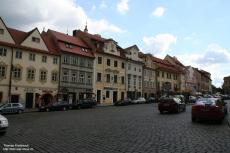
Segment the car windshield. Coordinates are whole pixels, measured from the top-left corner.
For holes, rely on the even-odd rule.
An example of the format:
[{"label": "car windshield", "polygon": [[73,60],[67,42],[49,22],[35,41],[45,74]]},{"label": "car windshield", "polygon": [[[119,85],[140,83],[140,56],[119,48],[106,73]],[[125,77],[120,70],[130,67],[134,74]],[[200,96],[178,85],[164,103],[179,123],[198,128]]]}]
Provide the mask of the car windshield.
[{"label": "car windshield", "polygon": [[199,104],[215,104],[216,99],[212,98],[199,98],[196,103]]}]

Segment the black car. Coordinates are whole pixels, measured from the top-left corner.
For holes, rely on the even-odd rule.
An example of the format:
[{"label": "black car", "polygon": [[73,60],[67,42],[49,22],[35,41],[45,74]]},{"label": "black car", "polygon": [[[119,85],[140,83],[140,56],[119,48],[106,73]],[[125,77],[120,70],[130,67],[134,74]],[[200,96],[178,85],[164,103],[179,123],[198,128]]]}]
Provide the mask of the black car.
[{"label": "black car", "polygon": [[71,103],[73,104],[69,106],[73,109],[77,109],[76,108],[78,109],[83,108],[92,108],[96,106],[97,104],[96,100],[93,98],[84,98],[86,99],[81,99],[74,103]]},{"label": "black car", "polygon": [[114,105],[117,106],[123,106],[131,104],[131,102],[132,102],[130,98],[124,98],[126,99],[122,99],[120,100],[115,102]]},{"label": "black car", "polygon": [[155,103],[156,101],[157,100],[153,97],[149,97],[148,99],[147,97],[146,103]]},{"label": "black car", "polygon": [[69,109],[70,106],[68,102],[67,102],[61,101],[63,102],[58,102],[52,103],[45,105],[39,107],[39,111],[48,111],[46,112],[50,111],[54,111],[61,110],[65,111]]},{"label": "black car", "polygon": [[186,111],[186,104],[182,102],[179,98],[171,97],[163,97],[165,98],[160,98],[159,102],[158,103],[158,108],[161,114],[165,112],[165,111],[170,112],[178,113],[184,111]]}]

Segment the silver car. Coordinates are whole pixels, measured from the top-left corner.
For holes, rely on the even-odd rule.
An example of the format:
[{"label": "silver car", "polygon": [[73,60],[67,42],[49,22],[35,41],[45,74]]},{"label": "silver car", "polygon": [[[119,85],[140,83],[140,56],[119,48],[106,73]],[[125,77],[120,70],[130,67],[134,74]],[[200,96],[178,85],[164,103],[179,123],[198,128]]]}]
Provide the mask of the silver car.
[{"label": "silver car", "polygon": [[0,116],[0,133],[6,133],[6,131],[9,125],[8,120],[8,119],[1,115]]},{"label": "silver car", "polygon": [[24,106],[20,103],[8,103],[4,104],[4,105],[0,107],[0,114],[4,114],[17,113],[19,114],[23,112],[24,110]]}]

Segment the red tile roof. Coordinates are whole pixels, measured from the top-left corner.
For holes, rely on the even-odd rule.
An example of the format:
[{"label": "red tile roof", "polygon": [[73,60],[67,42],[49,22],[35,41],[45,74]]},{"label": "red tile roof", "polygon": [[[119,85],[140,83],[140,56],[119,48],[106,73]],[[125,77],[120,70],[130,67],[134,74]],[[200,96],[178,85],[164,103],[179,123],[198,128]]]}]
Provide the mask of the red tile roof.
[{"label": "red tile roof", "polygon": [[49,51],[50,52],[54,54],[59,54],[59,50],[57,46],[56,46],[54,41],[47,33],[43,31],[41,35]]},{"label": "red tile roof", "polygon": [[19,45],[23,42],[28,35],[29,34],[23,31],[15,30],[17,29],[8,28],[8,30],[12,36],[16,44]]},{"label": "red tile roof", "polygon": [[156,64],[159,69],[163,69],[168,71],[176,73],[180,73],[180,71],[173,66],[175,65],[170,64],[168,61],[160,59],[156,57],[152,57],[152,61],[156,63]]},{"label": "red tile roof", "polygon": [[[51,35],[49,36],[52,36],[58,40],[57,44],[61,51],[69,52],[70,53],[77,54],[83,56],[85,56],[93,58],[95,57],[90,47],[79,38],[62,33],[56,31],[50,30],[49,29],[47,33]],[[71,44],[71,47],[66,47],[66,44]]]},{"label": "red tile roof", "polygon": [[55,36],[57,40],[65,42],[78,46],[86,48],[89,48],[89,46],[88,46],[80,39],[76,37],[71,36],[60,32],[54,31],[49,29],[48,32],[50,32]]}]

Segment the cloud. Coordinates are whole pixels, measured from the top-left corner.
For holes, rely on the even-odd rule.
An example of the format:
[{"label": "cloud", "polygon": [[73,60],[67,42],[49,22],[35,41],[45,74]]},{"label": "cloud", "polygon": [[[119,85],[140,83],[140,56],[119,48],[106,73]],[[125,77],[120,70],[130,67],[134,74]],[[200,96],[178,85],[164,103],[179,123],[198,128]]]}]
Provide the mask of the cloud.
[{"label": "cloud", "polygon": [[103,0],[102,0],[99,6],[99,8],[104,9],[102,8],[107,8],[107,5],[105,1]]},{"label": "cloud", "polygon": [[122,13],[120,14],[125,14],[129,9],[129,8],[128,4],[129,0],[120,0],[118,4],[117,3],[117,8],[118,12]]},{"label": "cloud", "polygon": [[145,36],[143,37],[143,41],[146,46],[144,47],[151,52],[155,55],[156,55],[160,56],[164,54],[165,52],[170,50],[170,47],[171,45],[176,43],[177,41],[177,37],[171,34],[166,33],[164,34],[158,34],[155,36],[149,36],[151,37]]},{"label": "cloud", "polygon": [[[63,32],[69,31],[76,29],[83,29],[87,19],[89,30],[89,32],[94,33],[100,33],[105,32],[112,33],[123,32],[123,30],[117,26],[112,24],[105,19],[100,19],[96,20],[91,18],[87,16],[86,11],[82,7],[77,4],[75,0],[50,0],[48,1],[44,0],[40,0],[39,3],[35,0],[22,0],[18,1],[10,0],[2,0],[0,7],[0,13],[3,18],[6,22],[6,24],[23,30],[28,31],[37,26],[41,31],[44,26],[47,30],[49,28]],[[7,10],[11,7],[11,11]]]},{"label": "cloud", "polygon": [[177,55],[177,58],[185,65],[190,65],[197,68],[202,69],[211,73],[212,80],[212,84],[213,84],[218,87],[221,87],[223,83],[223,77],[228,76],[230,72],[229,68],[230,60],[230,54],[228,50],[224,48],[217,44],[213,43],[208,45],[206,50],[202,53],[203,52],[197,53],[192,53],[194,54],[188,53],[190,54]]},{"label": "cloud", "polygon": [[95,11],[97,7],[94,5],[91,7],[91,11]]},{"label": "cloud", "polygon": [[165,11],[165,8],[163,7],[157,7],[152,13],[152,15],[156,17],[160,17],[164,15]]}]

